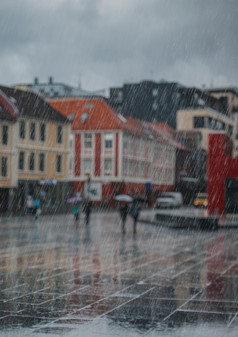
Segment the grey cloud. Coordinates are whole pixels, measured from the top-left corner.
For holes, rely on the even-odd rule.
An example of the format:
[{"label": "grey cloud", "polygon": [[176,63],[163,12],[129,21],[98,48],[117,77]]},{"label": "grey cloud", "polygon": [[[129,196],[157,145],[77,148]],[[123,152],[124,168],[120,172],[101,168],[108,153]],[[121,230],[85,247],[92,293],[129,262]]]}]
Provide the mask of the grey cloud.
[{"label": "grey cloud", "polygon": [[[1,0],[0,5],[0,39],[1,45],[0,56],[4,61],[0,67],[1,84],[8,84],[31,81],[37,74],[43,81],[52,74],[56,80],[67,82],[76,80],[80,73],[83,77],[83,85],[89,89],[95,89],[106,86],[121,85],[124,81],[133,80],[151,79],[158,80],[162,78],[174,80],[186,85],[202,85],[199,73],[204,73],[204,83],[213,77],[214,81],[223,79],[228,83],[238,85],[238,71],[236,66],[238,19],[237,21],[238,8],[236,0],[219,0],[215,2],[211,0],[146,0],[131,0],[118,10],[118,6],[113,6],[114,2],[102,0],[69,0],[36,2],[28,0],[19,1],[15,0]],[[193,69],[192,78],[188,79],[188,69]],[[11,62],[15,62],[13,72]]]}]

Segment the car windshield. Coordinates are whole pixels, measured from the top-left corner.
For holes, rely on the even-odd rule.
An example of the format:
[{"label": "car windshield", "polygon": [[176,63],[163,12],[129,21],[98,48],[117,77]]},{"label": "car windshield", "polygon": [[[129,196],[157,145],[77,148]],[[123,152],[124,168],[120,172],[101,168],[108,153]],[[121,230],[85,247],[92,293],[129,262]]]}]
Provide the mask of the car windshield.
[{"label": "car windshield", "polygon": [[166,194],[162,195],[158,198],[169,198],[173,199],[174,197],[174,196],[169,194]]},{"label": "car windshield", "polygon": [[201,196],[197,196],[197,199],[202,200],[206,200],[207,198],[207,196],[203,196],[199,195]]}]

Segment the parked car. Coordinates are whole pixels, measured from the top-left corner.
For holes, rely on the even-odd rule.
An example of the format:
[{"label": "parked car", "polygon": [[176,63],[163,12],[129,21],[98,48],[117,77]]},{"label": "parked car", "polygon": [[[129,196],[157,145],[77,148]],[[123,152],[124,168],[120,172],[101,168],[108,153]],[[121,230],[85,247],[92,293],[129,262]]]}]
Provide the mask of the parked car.
[{"label": "parked car", "polygon": [[162,193],[161,196],[156,199],[155,207],[158,208],[174,208],[181,207],[183,203],[183,198],[181,193],[179,192],[164,192],[166,193]]},{"label": "parked car", "polygon": [[206,193],[198,193],[198,194],[195,200],[194,201],[194,206],[197,207],[206,208],[208,205],[208,194]]}]

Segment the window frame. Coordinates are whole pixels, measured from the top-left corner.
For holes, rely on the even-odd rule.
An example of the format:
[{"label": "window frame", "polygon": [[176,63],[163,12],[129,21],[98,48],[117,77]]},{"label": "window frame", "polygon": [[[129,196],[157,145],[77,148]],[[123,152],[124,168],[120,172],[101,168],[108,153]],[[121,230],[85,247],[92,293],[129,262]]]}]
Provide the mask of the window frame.
[{"label": "window frame", "polygon": [[[31,141],[35,141],[36,139],[36,123],[35,121],[31,121],[30,124],[29,134],[29,138]],[[32,126],[34,126],[33,129],[32,131]]]},{"label": "window frame", "polygon": [[[41,153],[43,152],[39,153],[39,157],[38,168],[40,172],[45,172],[45,153]],[[43,163],[43,167],[42,164],[42,162]],[[43,162],[42,161],[43,158]]]},{"label": "window frame", "polygon": [[56,172],[57,174],[61,174],[62,172],[62,167],[63,169],[62,165],[63,159],[62,161],[62,156],[61,154],[57,154],[56,157]]},{"label": "window frame", "polygon": [[[18,168],[20,171],[24,171],[25,167],[25,153],[24,151],[20,151],[19,153]],[[22,165],[19,164],[23,163],[22,164]],[[22,159],[21,157],[22,154]]]},{"label": "window frame", "polygon": [[22,141],[23,140],[26,138],[26,121],[24,120],[20,120],[19,123],[19,137]]},{"label": "window frame", "polygon": [[[2,156],[1,159],[1,177],[6,178],[8,177],[8,157],[6,156]],[[4,163],[5,160],[5,165]]]},{"label": "window frame", "polygon": [[3,124],[2,127],[2,138],[1,136],[2,141],[2,145],[8,145],[9,143],[9,125],[5,124]]},{"label": "window frame", "polygon": [[[85,158],[83,161],[83,165],[84,175],[87,174],[91,174],[92,170],[92,159],[88,158]],[[86,162],[90,163],[90,168],[88,169],[86,169],[86,164],[85,166]]]},{"label": "window frame", "polygon": [[46,141],[46,123],[41,122],[40,125],[40,130],[39,139],[41,143],[42,141],[42,143]]},{"label": "window frame", "polygon": [[35,153],[33,152],[32,151],[29,155],[28,168],[30,172],[35,171]]},{"label": "window frame", "polygon": [[113,148],[113,143],[114,137],[113,133],[107,133],[105,134],[104,135],[104,146],[105,150],[112,150]]},{"label": "window frame", "polygon": [[[112,174],[112,169],[113,171],[112,167],[113,163],[112,164],[112,159],[110,158],[105,158],[104,161],[104,174],[108,174],[106,175],[111,174]],[[109,166],[111,167],[107,168],[106,167],[106,162],[107,162],[109,163],[110,161],[110,165]]]},{"label": "window frame", "polygon": [[92,133],[84,133],[84,149],[88,150],[90,149],[91,151],[92,147]]},{"label": "window frame", "polygon": [[58,125],[57,128],[57,142],[58,144],[62,144],[63,142],[63,127],[62,125]]}]

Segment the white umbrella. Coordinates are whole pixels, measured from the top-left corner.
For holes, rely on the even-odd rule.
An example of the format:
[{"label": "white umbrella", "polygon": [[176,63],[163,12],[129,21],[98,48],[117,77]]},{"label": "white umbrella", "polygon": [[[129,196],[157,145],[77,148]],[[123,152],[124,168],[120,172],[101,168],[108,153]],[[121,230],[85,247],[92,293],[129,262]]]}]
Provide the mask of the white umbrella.
[{"label": "white umbrella", "polygon": [[121,195],[117,195],[114,199],[117,201],[132,202],[133,200],[134,199],[130,196],[125,194],[119,194]]}]

